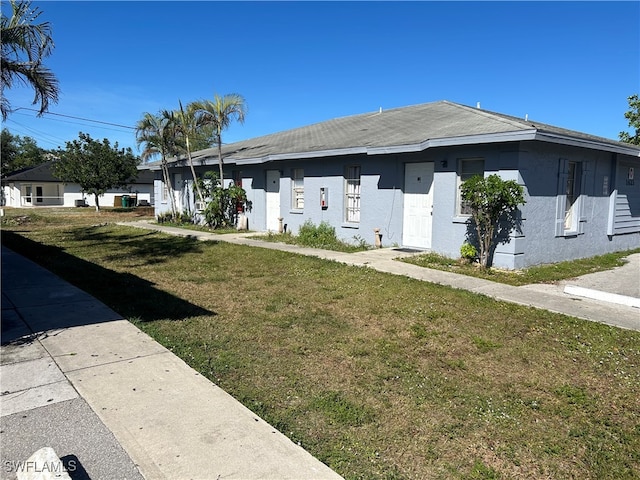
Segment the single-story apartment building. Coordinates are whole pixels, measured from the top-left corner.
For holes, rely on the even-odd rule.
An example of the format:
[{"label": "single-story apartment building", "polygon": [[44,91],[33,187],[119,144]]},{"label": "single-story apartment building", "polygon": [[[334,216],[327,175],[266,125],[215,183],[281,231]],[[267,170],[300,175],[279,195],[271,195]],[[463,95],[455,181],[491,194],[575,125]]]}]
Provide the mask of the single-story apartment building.
[{"label": "single-story apartment building", "polygon": [[[2,205],[19,208],[28,207],[59,206],[63,207],[86,206],[95,206],[95,196],[84,193],[78,184],[70,183],[66,184],[55,177],[52,172],[52,160],[36,166],[9,173],[1,178],[2,188]],[[135,182],[122,189],[112,189],[99,197],[100,207],[118,206],[118,199],[124,195],[129,195],[136,198],[136,203],[152,205],[154,201],[154,174],[147,169],[139,170],[139,174]]]},{"label": "single-story apartment building", "polygon": [[[640,148],[633,145],[447,101],[440,101],[339,118],[222,146],[226,181],[240,182],[253,206],[246,214],[250,230],[277,231],[281,226],[294,234],[305,221],[330,223],[343,241],[363,240],[373,245],[375,229],[380,231],[383,245],[428,250],[456,259],[469,231],[470,215],[460,197],[460,183],[474,175],[496,175],[524,186],[526,202],[520,209],[519,224],[504,233],[493,254],[493,266],[511,269],[580,258],[640,247],[640,181],[635,181],[635,172],[640,166]],[[180,210],[195,211],[193,184],[187,159],[181,157],[168,163]],[[158,161],[141,166],[155,173],[155,212],[159,215],[171,209]],[[193,157],[197,176],[218,168],[217,148],[196,151]]]}]

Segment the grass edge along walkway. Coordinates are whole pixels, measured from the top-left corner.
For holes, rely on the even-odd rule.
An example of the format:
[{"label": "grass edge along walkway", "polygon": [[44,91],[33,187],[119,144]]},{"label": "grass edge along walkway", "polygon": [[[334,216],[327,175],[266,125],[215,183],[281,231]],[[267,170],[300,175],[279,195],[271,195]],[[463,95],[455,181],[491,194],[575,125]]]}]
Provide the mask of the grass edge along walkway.
[{"label": "grass edge along walkway", "polygon": [[255,233],[241,233],[219,234],[162,225],[147,221],[136,222],[118,222],[119,225],[146,229],[183,237],[193,238],[204,241],[222,241],[236,244],[290,252],[335,261],[349,265],[367,267],[380,271],[481,294],[498,300],[541,309],[574,317],[618,327],[640,331],[640,323],[639,312],[637,308],[589,299],[585,299],[565,294],[561,289],[553,288],[541,289],[536,285],[513,286],[467,275],[424,267],[395,259],[414,255],[388,248],[349,253],[318,249],[290,244],[262,241],[255,238]]}]

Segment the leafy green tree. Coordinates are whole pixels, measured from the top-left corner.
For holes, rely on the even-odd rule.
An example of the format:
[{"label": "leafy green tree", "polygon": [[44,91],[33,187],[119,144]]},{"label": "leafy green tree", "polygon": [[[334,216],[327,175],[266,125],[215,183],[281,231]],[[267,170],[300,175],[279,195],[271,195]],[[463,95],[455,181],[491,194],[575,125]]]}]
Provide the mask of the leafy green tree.
[{"label": "leafy green tree", "polygon": [[66,150],[58,149],[58,159],[53,164],[53,172],[55,176],[65,183],[76,183],[80,185],[82,190],[95,196],[96,210],[100,211],[99,196],[104,194],[108,189],[125,187],[137,178],[138,173],[137,168],[141,160],[133,154],[131,148],[119,149],[117,142],[112,146],[106,137],[102,142],[93,139],[87,134],[80,132],[79,139],[72,142],[66,142]]},{"label": "leafy green tree", "polygon": [[1,150],[0,157],[3,175],[18,170],[15,167],[15,159],[18,154],[18,146],[16,136],[12,135],[6,128],[3,128],[1,134]]},{"label": "leafy green tree", "polygon": [[142,119],[137,122],[136,129],[136,140],[138,146],[143,145],[145,146],[140,158],[144,161],[150,160],[159,155],[161,160],[161,168],[164,184],[168,189],[172,214],[174,221],[178,216],[175,195],[168,168],[168,158],[177,152],[175,124],[173,120],[172,112],[164,110],[155,115],[145,112]]},{"label": "leafy green tree", "polygon": [[629,110],[624,115],[628,121],[628,125],[636,132],[632,135],[623,131],[619,133],[619,137],[620,141],[636,145],[640,145],[640,100],[637,93],[629,97],[628,96]]},{"label": "leafy green tree", "polygon": [[4,174],[16,171],[25,168],[34,167],[43,163],[49,160],[49,156],[47,151],[39,147],[33,138],[27,136],[23,137],[11,134],[8,129],[3,128],[1,135],[1,151],[2,173]]},{"label": "leafy green tree", "polygon": [[222,150],[222,132],[228,128],[232,121],[236,120],[243,125],[245,119],[247,108],[245,100],[240,94],[229,94],[222,96],[215,94],[213,100],[208,100],[195,102],[191,105],[197,112],[200,117],[200,125],[209,125],[213,127],[213,135],[218,148],[219,178],[223,184],[224,178]]},{"label": "leafy green tree", "polygon": [[465,181],[461,187],[462,198],[471,209],[473,221],[478,239],[480,264],[485,269],[489,267],[489,260],[496,241],[496,234],[498,230],[500,221],[507,221],[511,226],[514,221],[513,215],[519,206],[525,203],[523,187],[513,180],[504,180],[495,174],[485,177],[476,175]]},{"label": "leafy green tree", "polygon": [[0,88],[1,100],[0,110],[4,121],[11,110],[11,105],[5,95],[4,89],[12,87],[16,83],[32,86],[35,92],[33,104],[39,104],[39,116],[48,110],[49,102],[57,103],[59,94],[58,80],[52,72],[42,64],[43,60],[51,54],[54,45],[51,35],[51,27],[49,22],[35,23],[41,13],[38,8],[32,7],[30,1],[10,1],[12,16],[8,17],[2,14],[0,21],[1,53],[1,84]]}]

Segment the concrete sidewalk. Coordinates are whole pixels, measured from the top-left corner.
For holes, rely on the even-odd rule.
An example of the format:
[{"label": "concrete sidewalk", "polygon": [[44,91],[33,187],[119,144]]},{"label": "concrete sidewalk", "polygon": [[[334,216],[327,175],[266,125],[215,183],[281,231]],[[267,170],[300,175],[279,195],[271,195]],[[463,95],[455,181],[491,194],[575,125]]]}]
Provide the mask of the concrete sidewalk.
[{"label": "concrete sidewalk", "polygon": [[217,234],[164,226],[148,221],[139,221],[120,224],[168,233],[172,235],[193,237],[202,240],[222,241],[244,245],[285,251],[327,259],[350,265],[369,267],[380,271],[479,293],[499,300],[534,307],[627,329],[640,330],[640,253],[629,256],[625,265],[609,271],[595,273],[549,285],[529,285],[516,287],[458,274],[425,268],[394,260],[415,254],[392,248],[385,248],[354,253],[344,253],[262,241],[252,238],[258,233]]},{"label": "concrete sidewalk", "polygon": [[131,479],[337,479],[341,477],[242,405],[118,314],[85,293],[21,256],[2,248],[2,338],[0,374],[0,423],[2,446],[2,478],[15,478],[24,461],[42,447],[52,447],[67,467],[71,477],[94,480]]}]

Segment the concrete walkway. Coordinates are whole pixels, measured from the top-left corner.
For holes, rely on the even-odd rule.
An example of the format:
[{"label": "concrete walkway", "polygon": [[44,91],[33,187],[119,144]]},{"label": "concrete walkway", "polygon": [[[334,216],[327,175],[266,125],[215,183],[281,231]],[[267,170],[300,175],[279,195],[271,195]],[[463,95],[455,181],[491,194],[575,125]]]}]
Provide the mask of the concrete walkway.
[{"label": "concrete walkway", "polygon": [[52,447],[73,479],[169,479],[337,479],[341,477],[264,421],[122,317],[92,297],[21,256],[2,247],[2,344],[0,351],[0,439],[2,443],[1,479],[13,479],[33,466],[23,464],[33,453],[44,447]]},{"label": "concrete walkway", "polygon": [[166,233],[178,236],[187,236],[203,240],[223,241],[237,244],[285,251],[327,259],[350,265],[369,267],[380,271],[479,293],[499,300],[534,307],[623,328],[640,331],[640,253],[629,256],[625,265],[608,271],[591,274],[550,285],[530,285],[515,287],[478,278],[416,266],[395,259],[416,254],[404,252],[400,249],[386,248],[355,253],[344,253],[262,241],[249,237],[256,237],[259,233],[216,234],[163,226],[147,220],[122,224]]},{"label": "concrete walkway", "polygon": [[[73,479],[310,479],[337,479],[341,477],[290,440],[104,304],[23,257],[2,248],[2,346],[0,350],[0,437],[2,444],[1,479],[15,479],[25,460],[42,447],[53,447]],[[544,309],[628,329],[640,329],[640,254],[630,256],[627,264],[610,272],[593,274],[556,285],[513,287],[455,274],[422,268],[393,259],[410,254],[391,248],[348,254],[259,241],[245,233],[221,235],[160,226],[146,221],[126,224],[178,235],[295,252],[480,293],[497,299]]]}]

